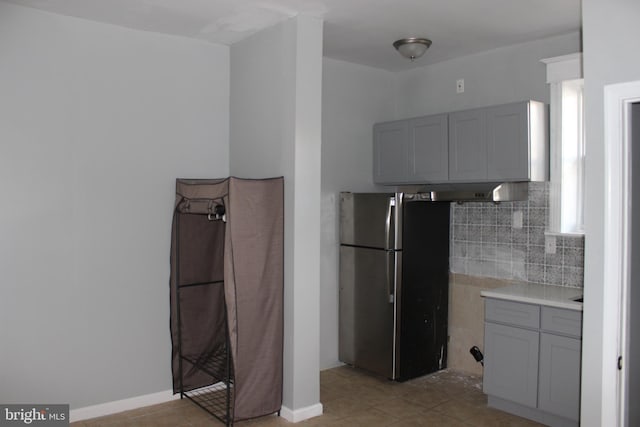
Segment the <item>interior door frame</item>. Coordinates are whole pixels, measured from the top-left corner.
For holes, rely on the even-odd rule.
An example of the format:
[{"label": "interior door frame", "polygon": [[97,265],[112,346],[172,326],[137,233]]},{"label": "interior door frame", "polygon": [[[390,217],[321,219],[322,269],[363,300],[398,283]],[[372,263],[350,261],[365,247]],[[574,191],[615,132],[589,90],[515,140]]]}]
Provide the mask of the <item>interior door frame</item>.
[{"label": "interior door frame", "polygon": [[[624,425],[627,411],[626,381],[628,372],[625,368],[625,362],[629,360],[628,343],[628,335],[630,271],[631,192],[631,104],[640,102],[640,81],[608,85],[604,87],[605,115],[604,125],[605,149],[605,196],[604,251],[604,276],[607,280],[608,287],[603,302],[603,378],[615,378],[615,400],[609,403],[603,402],[603,419],[615,419],[618,426]],[[618,369],[613,361],[622,356],[622,369]],[[611,385],[603,383],[603,394],[611,391]]]}]

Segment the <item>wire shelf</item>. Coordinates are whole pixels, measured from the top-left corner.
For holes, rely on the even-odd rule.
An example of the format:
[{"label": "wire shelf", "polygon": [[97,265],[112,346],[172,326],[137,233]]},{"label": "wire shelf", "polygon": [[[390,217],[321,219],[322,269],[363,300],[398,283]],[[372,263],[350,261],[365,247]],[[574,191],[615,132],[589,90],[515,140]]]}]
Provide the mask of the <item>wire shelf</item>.
[{"label": "wire shelf", "polygon": [[[232,364],[227,359],[227,350],[225,345],[220,345],[211,352],[200,355],[196,357],[194,356],[182,356],[182,358],[209,375],[219,380],[223,380],[227,377],[233,378],[233,371]],[[227,363],[229,362],[229,371],[227,374]]]},{"label": "wire shelf", "polygon": [[213,385],[185,392],[184,396],[228,426],[233,424],[233,418],[231,402],[233,401],[233,383],[228,383],[220,382]]}]

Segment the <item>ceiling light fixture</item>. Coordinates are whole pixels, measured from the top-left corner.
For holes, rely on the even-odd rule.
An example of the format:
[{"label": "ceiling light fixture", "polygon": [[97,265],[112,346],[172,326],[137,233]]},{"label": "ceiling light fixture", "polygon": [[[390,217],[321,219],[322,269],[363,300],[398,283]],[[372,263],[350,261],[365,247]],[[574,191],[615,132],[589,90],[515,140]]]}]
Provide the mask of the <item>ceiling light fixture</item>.
[{"label": "ceiling light fixture", "polygon": [[394,42],[393,45],[398,52],[403,56],[409,59],[413,62],[416,58],[420,58],[432,44],[431,40],[424,38],[404,38]]}]

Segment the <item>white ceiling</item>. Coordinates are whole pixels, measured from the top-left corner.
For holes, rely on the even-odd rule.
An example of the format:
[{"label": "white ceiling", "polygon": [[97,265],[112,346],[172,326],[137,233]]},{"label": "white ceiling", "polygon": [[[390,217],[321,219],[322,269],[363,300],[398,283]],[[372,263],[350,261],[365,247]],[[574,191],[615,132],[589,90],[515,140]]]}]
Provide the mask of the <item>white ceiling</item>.
[{"label": "white ceiling", "polygon": [[[324,56],[391,70],[399,70],[426,65],[474,53],[545,37],[577,31],[581,28],[580,0],[296,0],[15,0],[5,0],[18,4],[61,14],[143,30],[184,36],[229,45],[263,29],[301,13],[324,17]],[[392,46],[394,40],[406,37],[427,37],[434,41],[425,56],[413,63],[399,56]]]}]

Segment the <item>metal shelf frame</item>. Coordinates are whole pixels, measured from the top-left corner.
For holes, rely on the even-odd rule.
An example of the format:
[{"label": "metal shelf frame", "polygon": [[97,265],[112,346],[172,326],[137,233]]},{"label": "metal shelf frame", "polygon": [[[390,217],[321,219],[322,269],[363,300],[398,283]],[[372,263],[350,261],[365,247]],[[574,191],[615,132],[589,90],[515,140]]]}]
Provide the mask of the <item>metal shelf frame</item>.
[{"label": "metal shelf frame", "polygon": [[[202,286],[225,286],[222,280],[216,281],[189,283],[180,285],[180,246],[178,237],[176,246],[177,266],[176,273],[178,346],[179,352],[179,387],[181,399],[186,398],[219,420],[226,426],[233,426],[234,377],[226,312],[226,307],[224,308],[225,330],[225,342],[210,352],[197,355],[183,355],[181,309],[181,292],[187,292],[191,289]],[[186,390],[183,383],[184,373],[184,362],[187,362],[193,366],[211,377],[211,384],[197,389]],[[180,236],[180,213],[176,211],[176,234]]]}]

